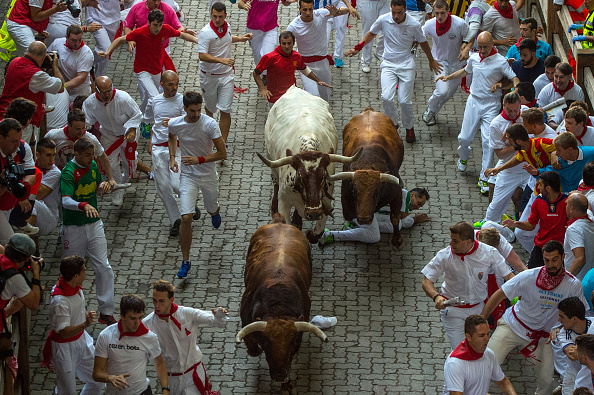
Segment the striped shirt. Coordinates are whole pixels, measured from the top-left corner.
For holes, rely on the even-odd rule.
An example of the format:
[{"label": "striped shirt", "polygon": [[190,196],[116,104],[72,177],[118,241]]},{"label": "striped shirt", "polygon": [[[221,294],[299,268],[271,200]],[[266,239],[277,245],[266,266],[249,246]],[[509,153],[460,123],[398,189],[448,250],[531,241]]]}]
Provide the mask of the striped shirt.
[{"label": "striped shirt", "polygon": [[544,168],[550,164],[551,153],[556,150],[552,139],[546,138],[534,138],[530,140],[530,148],[528,151],[522,150],[518,151],[515,157],[516,160],[520,162],[527,162],[538,168]]}]

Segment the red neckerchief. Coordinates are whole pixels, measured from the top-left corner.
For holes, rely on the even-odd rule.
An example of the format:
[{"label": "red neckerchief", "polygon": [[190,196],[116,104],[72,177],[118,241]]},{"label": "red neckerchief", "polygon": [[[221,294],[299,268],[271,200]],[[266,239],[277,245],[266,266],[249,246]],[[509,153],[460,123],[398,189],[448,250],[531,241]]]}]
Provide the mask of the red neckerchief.
[{"label": "red neckerchief", "polygon": [[583,144],[582,139],[586,133],[587,131],[587,126],[584,126],[584,128],[582,134],[580,136],[576,136],[576,139],[580,142],[578,143]]},{"label": "red neckerchief", "polygon": [[564,90],[560,90],[556,85],[554,81],[553,83],[554,91],[558,93],[562,96],[568,91],[573,88],[574,84],[574,81],[572,80],[571,79],[566,89]]},{"label": "red neckerchief", "polygon": [[593,222],[592,221],[587,215],[579,217],[578,217],[568,221],[567,226],[568,227],[575,222],[580,219],[585,219],[589,221],[589,222]]},{"label": "red neckerchief", "polygon": [[96,99],[100,102],[104,104],[104,106],[106,106],[115,98],[116,90],[117,89],[113,88],[113,94],[111,100],[106,103],[102,101],[99,97],[98,93],[95,93]]},{"label": "red neckerchief", "polygon": [[281,48],[280,45],[276,47],[274,51],[278,53],[283,56],[283,57],[288,58],[292,55],[293,51],[292,50],[290,54],[286,54]]},{"label": "red neckerchief", "polygon": [[469,345],[466,339],[458,345],[450,355],[450,357],[457,358],[463,360],[470,361],[477,360],[483,357],[483,353],[478,353]]},{"label": "red neckerchief", "polygon": [[8,269],[13,269],[18,270],[17,265],[16,263],[12,262],[9,258],[2,254],[1,256],[0,254],[0,267],[2,271],[4,271]]},{"label": "red neckerchief", "polygon": [[[76,142],[77,140],[78,139],[71,138],[71,137],[68,133],[68,126],[67,126],[63,129],[66,136],[68,140]],[[86,134],[86,130],[83,134],[83,137],[85,132]],[[82,136],[81,137],[82,139]]]},{"label": "red neckerchief", "polygon": [[174,303],[173,302],[171,306],[170,313],[168,314],[159,314],[155,312],[155,313],[159,318],[163,318],[163,319],[168,317],[178,328],[181,332],[181,325],[179,321],[172,315],[177,311],[178,307],[179,306]]},{"label": "red neckerchief", "polygon": [[512,123],[516,123],[516,122],[520,116],[520,114],[514,119],[509,118],[505,112],[505,110],[503,110],[500,115],[506,120],[512,122]]},{"label": "red neckerchief", "polygon": [[[518,49],[520,44],[521,43],[524,38],[522,38],[524,37],[520,38],[516,44],[515,44]],[[538,39],[535,38],[534,40],[537,45],[538,45]]]},{"label": "red neckerchief", "polygon": [[65,45],[69,50],[74,51],[78,50],[84,46],[85,44],[84,40],[81,40],[81,45],[77,48],[72,48],[68,45],[68,41],[66,39]]},{"label": "red neckerchief", "polygon": [[513,8],[510,3],[507,9],[504,10],[500,8],[496,0],[493,5],[494,8],[505,18],[509,19],[513,19]]},{"label": "red neckerchief", "polygon": [[448,17],[446,19],[443,23],[439,23],[436,19],[436,32],[437,36],[441,36],[446,33],[450,29],[452,21],[451,13],[448,13]]},{"label": "red neckerchief", "polygon": [[459,256],[463,262],[465,256],[473,254],[478,248],[479,244],[479,242],[475,240],[474,243],[473,247],[466,253],[459,254],[454,252],[452,248],[451,247],[451,252],[455,255]]},{"label": "red neckerchief", "polygon": [[211,28],[220,39],[221,39],[227,34],[228,28],[228,23],[225,21],[222,27],[216,27],[212,21],[211,19],[210,23],[210,26]]},{"label": "red neckerchief", "polygon": [[593,190],[594,188],[594,186],[588,186],[583,182],[581,182],[578,187],[578,191],[584,191]]},{"label": "red neckerchief", "polygon": [[535,106],[538,100],[536,97],[534,100],[526,104],[527,107],[531,108]]},{"label": "red neckerchief", "polygon": [[588,117],[587,122],[587,126],[592,126],[592,122],[589,116]]},{"label": "red neckerchief", "polygon": [[493,47],[491,52],[485,57],[484,58],[480,52],[479,51],[480,62],[481,62],[485,59],[489,57],[498,53],[498,51]]},{"label": "red neckerchief", "polygon": [[565,268],[562,268],[562,272],[554,277],[549,275],[547,271],[545,266],[543,266],[540,271],[537,277],[536,282],[536,286],[541,289],[548,291],[555,289],[561,283],[565,276],[566,272]]},{"label": "red neckerchief", "polygon": [[82,291],[82,286],[79,285],[75,287],[70,286],[64,279],[61,275],[58,281],[51,294],[51,296],[60,295],[67,296],[67,297],[76,295],[81,289]]},{"label": "red neckerchief", "polygon": [[142,323],[140,325],[136,332],[123,332],[122,324],[121,323],[121,319],[117,324],[119,332],[120,332],[119,340],[121,340],[124,336],[137,337],[147,334],[149,331],[147,327]]}]

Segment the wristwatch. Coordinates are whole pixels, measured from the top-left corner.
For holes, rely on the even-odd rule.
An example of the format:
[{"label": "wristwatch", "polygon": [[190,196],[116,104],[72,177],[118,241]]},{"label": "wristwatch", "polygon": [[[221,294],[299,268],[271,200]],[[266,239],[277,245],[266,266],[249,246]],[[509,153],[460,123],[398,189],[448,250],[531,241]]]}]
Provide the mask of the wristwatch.
[{"label": "wristwatch", "polygon": [[162,391],[168,390],[167,391],[171,392],[169,387],[167,385],[166,387],[162,387]]}]

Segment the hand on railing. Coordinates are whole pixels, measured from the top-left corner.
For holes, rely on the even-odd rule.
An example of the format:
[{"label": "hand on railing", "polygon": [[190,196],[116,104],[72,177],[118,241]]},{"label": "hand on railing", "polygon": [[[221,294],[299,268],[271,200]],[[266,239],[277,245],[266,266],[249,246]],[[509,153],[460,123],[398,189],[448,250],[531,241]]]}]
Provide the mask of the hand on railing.
[{"label": "hand on railing", "polygon": [[582,35],[577,35],[573,37],[572,42],[574,43],[578,42],[585,41],[587,40],[586,36]]},{"label": "hand on railing", "polygon": [[569,26],[568,33],[571,33],[571,30],[581,30],[583,29],[583,25],[581,24],[573,24]]}]

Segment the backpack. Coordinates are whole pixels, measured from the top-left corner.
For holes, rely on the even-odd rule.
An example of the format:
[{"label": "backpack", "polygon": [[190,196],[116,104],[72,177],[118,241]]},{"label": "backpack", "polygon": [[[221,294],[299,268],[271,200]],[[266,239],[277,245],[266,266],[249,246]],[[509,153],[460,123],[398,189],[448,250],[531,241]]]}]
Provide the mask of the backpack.
[{"label": "backpack", "polygon": [[3,271],[0,268],[0,294],[4,291],[6,284],[7,281],[12,277],[21,273],[17,270],[12,268],[10,268]]}]

